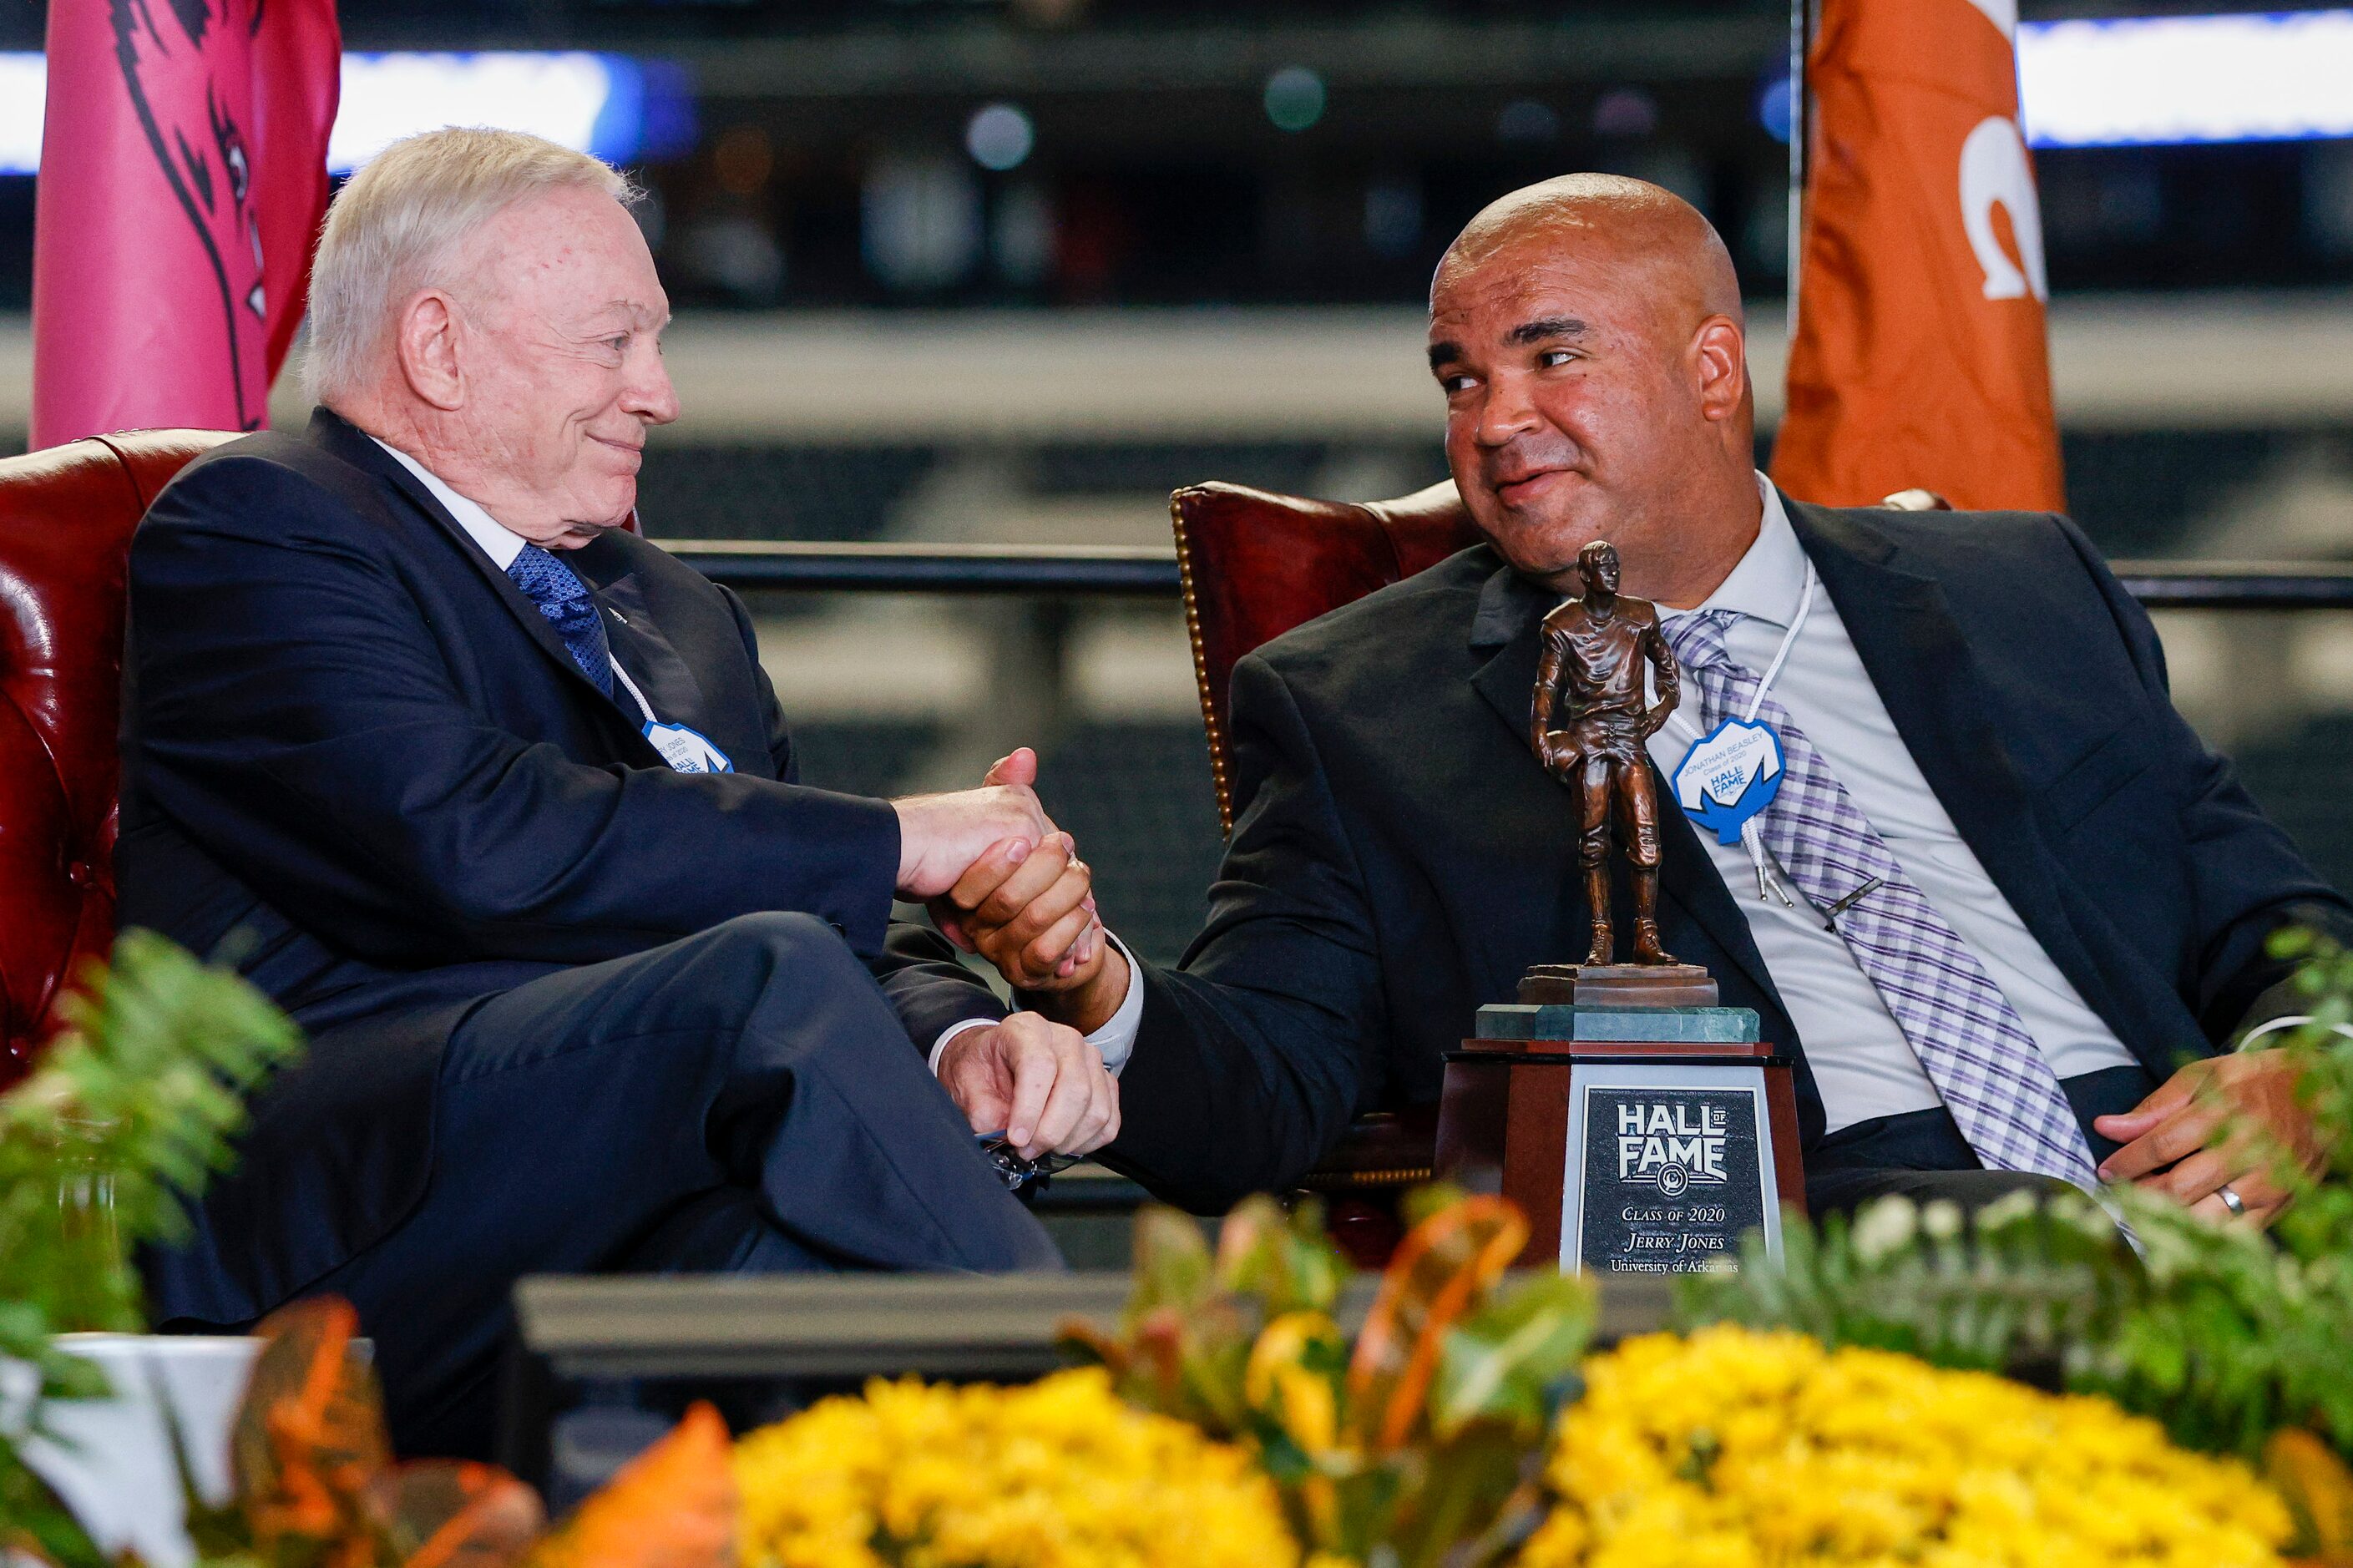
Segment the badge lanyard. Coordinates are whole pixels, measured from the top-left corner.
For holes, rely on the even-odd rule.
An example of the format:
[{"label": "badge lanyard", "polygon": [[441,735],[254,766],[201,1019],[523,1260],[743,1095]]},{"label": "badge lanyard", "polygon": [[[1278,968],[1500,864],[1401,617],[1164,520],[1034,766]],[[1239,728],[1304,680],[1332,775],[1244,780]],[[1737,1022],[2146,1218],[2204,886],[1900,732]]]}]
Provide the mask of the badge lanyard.
[{"label": "badge lanyard", "polygon": [[[1708,816],[1719,811],[1731,816],[1728,808],[1701,789],[1697,800],[1690,799],[1683,775],[1713,743],[1722,742],[1723,750],[1741,754],[1747,785],[1766,784],[1765,800],[1753,807],[1738,826],[1738,837],[1747,850],[1757,879],[1759,899],[1778,895],[1785,906],[1795,902],[1770,869],[1757,819],[1777,789],[1782,765],[1780,742],[1769,728],[1756,721],[1769,687],[1781,670],[1809,616],[1818,576],[1810,558],[1806,560],[1799,604],[1773,657],[1739,720],[1722,722],[1694,743],[1676,770],[1673,782],[1680,804],[1705,826],[1717,828],[1721,842],[1732,841]],[[1726,737],[1726,731],[1737,729],[1750,735]]]},{"label": "badge lanyard", "polygon": [[638,705],[644,718],[641,732],[674,771],[684,773],[733,773],[732,761],[702,733],[686,725],[664,724],[657,717],[644,694],[614,655],[607,654],[614,675]]}]

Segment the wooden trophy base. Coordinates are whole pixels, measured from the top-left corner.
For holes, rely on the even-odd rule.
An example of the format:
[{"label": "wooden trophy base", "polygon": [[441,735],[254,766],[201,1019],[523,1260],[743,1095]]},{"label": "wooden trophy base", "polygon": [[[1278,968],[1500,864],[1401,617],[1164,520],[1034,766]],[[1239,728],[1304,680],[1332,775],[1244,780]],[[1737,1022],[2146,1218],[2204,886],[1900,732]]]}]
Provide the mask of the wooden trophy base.
[{"label": "wooden trophy base", "polygon": [[1480,1008],[1477,1035],[1446,1056],[1434,1166],[1440,1177],[1512,1198],[1526,1215],[1531,1235],[1521,1261],[1619,1273],[1682,1272],[1735,1254],[1740,1231],[1760,1226],[1777,1251],[1781,1205],[1802,1207],[1804,1193],[1790,1063],[1761,1040],[1755,1011],[1720,1006],[1715,982],[1694,965],[1540,966],[1528,972],[1515,1002]]},{"label": "wooden trophy base", "polygon": [[1715,1007],[1719,1002],[1717,984],[1702,966],[1681,963],[1662,965],[1627,963],[1605,965],[1533,965],[1518,984],[1517,999],[1521,1004],[1652,1006],[1657,1007]]}]

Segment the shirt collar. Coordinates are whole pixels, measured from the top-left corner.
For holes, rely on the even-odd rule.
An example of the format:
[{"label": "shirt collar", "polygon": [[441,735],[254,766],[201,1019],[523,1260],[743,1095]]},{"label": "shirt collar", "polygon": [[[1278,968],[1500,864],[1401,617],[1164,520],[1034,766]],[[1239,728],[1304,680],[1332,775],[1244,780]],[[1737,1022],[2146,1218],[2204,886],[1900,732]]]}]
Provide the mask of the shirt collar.
[{"label": "shirt collar", "polygon": [[1727,576],[1700,605],[1688,612],[1662,610],[1663,618],[1711,611],[1726,611],[1782,628],[1789,624],[1804,584],[1806,558],[1776,487],[1761,472],[1757,477],[1764,504],[1757,536]]},{"label": "shirt collar", "polygon": [[458,492],[408,454],[373,436],[369,437],[416,476],[502,572],[509,570],[528,542],[498,522],[478,503]]}]

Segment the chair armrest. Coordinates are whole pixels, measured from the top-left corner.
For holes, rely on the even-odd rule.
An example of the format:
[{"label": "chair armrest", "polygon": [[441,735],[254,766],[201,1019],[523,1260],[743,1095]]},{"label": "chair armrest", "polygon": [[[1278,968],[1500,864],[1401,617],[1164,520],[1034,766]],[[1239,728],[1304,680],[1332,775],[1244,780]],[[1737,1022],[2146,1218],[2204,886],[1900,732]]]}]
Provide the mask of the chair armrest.
[{"label": "chair armrest", "polygon": [[1390,1112],[1373,1112],[1356,1119],[1300,1184],[1306,1190],[1322,1193],[1344,1193],[1407,1187],[1429,1182],[1433,1176],[1437,1108],[1433,1105]]}]

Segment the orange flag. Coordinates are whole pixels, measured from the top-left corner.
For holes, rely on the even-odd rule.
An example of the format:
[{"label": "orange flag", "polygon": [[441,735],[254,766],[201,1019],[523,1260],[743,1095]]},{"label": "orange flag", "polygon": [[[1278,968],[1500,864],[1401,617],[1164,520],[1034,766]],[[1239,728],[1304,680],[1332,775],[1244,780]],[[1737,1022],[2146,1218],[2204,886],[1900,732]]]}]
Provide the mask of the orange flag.
[{"label": "orange flag", "polygon": [[1792,496],[1831,505],[1871,505],[1900,489],[1927,488],[1962,508],[2060,509],[2063,500],[2045,337],[2046,279],[2032,165],[2021,130],[2014,51],[2015,0],[1822,0],[1820,28],[1807,65],[1813,108],[1799,265],[1799,327],[1788,361],[1786,412],[1774,446],[1772,477]]}]

